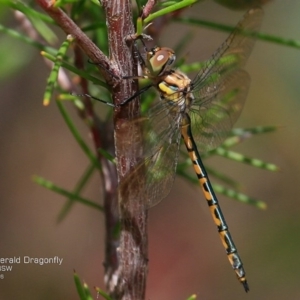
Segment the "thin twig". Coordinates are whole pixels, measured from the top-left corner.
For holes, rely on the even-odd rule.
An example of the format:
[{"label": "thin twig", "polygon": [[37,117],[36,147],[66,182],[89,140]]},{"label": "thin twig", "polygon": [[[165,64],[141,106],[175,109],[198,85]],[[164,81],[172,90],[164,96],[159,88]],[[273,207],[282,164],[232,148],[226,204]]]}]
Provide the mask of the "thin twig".
[{"label": "thin twig", "polygon": [[[114,148],[113,129],[112,122],[103,122],[95,115],[93,106],[90,97],[84,97],[84,110],[81,114],[81,116],[89,125],[99,161],[100,161],[102,169],[101,172],[103,194],[104,196],[103,202],[105,217],[105,231],[106,235],[105,240],[105,258],[104,262],[105,274],[105,280],[108,290],[110,290],[114,275],[119,266],[117,252],[117,248],[119,245],[119,239],[115,233],[119,223],[119,217],[117,207],[118,207],[117,186],[117,172],[115,164],[105,158],[98,149],[103,149],[110,153],[115,153]],[[79,48],[75,47],[74,51],[75,55],[75,64],[78,69],[83,69],[84,65],[82,54]],[[80,83],[83,93],[88,94],[88,82],[82,77]]]},{"label": "thin twig", "polygon": [[108,83],[112,83],[111,74],[115,74],[119,78],[119,73],[117,68],[109,60],[104,54],[80,29],[69,17],[64,11],[60,9],[53,6],[53,1],[45,0],[36,0],[39,5],[49,14],[64,31],[67,34],[71,34],[75,38],[77,43],[94,63],[99,64],[99,68],[105,79]]},{"label": "thin twig", "polygon": [[148,0],[146,4],[143,8],[142,15],[142,19],[144,19],[149,16],[149,15],[153,9],[157,1],[158,0]]}]

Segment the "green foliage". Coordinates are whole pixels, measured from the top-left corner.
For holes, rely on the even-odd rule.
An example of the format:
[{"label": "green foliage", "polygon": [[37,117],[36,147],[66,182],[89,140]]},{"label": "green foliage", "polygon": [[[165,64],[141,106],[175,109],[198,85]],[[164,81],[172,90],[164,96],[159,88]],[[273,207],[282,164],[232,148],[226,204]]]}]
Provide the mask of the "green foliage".
[{"label": "green foliage", "polygon": [[[86,172],[86,174],[85,178],[80,181],[74,191],[75,192],[70,192],[41,177],[39,176],[33,176],[33,181],[39,185],[44,187],[67,198],[71,201],[77,201],[81,203],[90,207],[95,208],[101,211],[103,211],[103,209],[100,205],[89,200],[85,199],[78,195],[78,194],[83,187],[89,177],[90,177],[91,171],[90,172]],[[66,214],[62,212],[61,214]]]},{"label": "green foliage", "polygon": [[159,17],[161,17],[167,14],[169,14],[180,9],[186,8],[187,7],[197,2],[197,0],[184,0],[180,1],[170,1],[162,2],[162,5],[164,8],[158,10],[154,13],[150,14],[144,21],[145,24],[147,24]]}]

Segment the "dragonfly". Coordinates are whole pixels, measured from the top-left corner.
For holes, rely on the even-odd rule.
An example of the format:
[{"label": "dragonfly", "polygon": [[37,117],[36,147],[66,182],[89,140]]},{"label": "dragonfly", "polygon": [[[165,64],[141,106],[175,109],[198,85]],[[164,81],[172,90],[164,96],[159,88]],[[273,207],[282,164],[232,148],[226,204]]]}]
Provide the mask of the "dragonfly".
[{"label": "dragonfly", "polygon": [[[155,47],[146,51],[146,60],[142,59],[143,78],[150,79],[151,84],[124,101],[121,105],[124,105],[148,89],[154,87],[159,95],[157,101],[149,108],[145,117],[141,117],[133,122],[139,122],[143,129],[143,142],[144,152],[141,160],[119,185],[121,190],[129,189],[143,182],[143,187],[140,197],[144,199],[146,208],[153,207],[169,194],[174,181],[179,155],[180,141],[183,140],[210,211],[230,263],[245,291],[249,291],[248,285],[242,261],[230,233],[219,203],[201,158],[200,153],[212,150],[222,143],[240,114],[244,105],[250,85],[250,75],[243,69],[255,43],[253,33],[259,30],[263,16],[263,11],[259,8],[255,8],[248,11],[225,41],[215,52],[193,79],[173,67],[176,57],[172,49],[165,47]],[[143,169],[143,178],[135,175]]]}]

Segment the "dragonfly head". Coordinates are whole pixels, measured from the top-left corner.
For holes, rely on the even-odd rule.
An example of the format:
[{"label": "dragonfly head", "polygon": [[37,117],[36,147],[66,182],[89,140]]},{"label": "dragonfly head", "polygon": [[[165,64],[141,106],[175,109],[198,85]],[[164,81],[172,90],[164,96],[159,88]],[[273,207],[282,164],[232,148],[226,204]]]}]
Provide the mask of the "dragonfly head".
[{"label": "dragonfly head", "polygon": [[158,76],[162,75],[166,71],[170,70],[176,58],[174,51],[172,49],[165,47],[156,47],[154,48],[153,48],[149,51],[147,51],[147,59],[146,64],[151,76]]}]

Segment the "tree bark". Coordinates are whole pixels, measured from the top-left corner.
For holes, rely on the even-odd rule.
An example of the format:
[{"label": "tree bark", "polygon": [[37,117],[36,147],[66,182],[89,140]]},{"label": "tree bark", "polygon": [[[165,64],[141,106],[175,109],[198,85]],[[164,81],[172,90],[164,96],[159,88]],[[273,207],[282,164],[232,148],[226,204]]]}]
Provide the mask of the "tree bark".
[{"label": "tree bark", "polygon": [[[119,203],[121,227],[120,238],[120,245],[118,251],[119,263],[119,267],[111,278],[111,282],[109,283],[110,293],[114,299],[131,300],[141,300],[145,298],[145,294],[147,271],[147,211],[144,204],[144,199],[139,199],[143,188],[142,184],[125,190],[119,188]],[[138,83],[134,80],[122,80],[112,87],[113,100],[116,107],[114,111],[115,143],[118,175],[119,183],[131,171],[141,159],[142,151],[142,144],[141,131],[138,124],[131,121],[139,116],[139,99],[135,99],[124,106],[117,106],[138,91]],[[127,36],[132,35],[135,31],[132,21],[131,1],[127,0],[107,0],[102,2],[104,8],[106,12],[110,55],[110,60],[116,64],[121,76],[137,75],[137,67],[134,58],[135,44],[128,45],[125,41]]]}]

